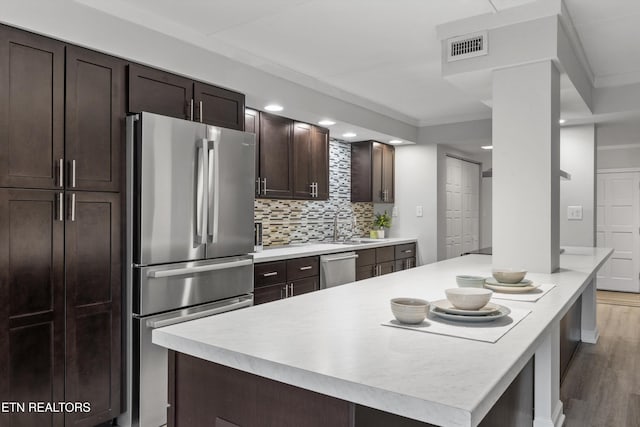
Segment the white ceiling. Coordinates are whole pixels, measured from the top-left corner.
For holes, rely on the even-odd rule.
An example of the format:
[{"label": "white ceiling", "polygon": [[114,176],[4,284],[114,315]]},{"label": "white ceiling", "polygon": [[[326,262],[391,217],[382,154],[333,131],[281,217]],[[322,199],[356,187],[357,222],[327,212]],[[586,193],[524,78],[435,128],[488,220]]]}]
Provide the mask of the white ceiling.
[{"label": "white ceiling", "polygon": [[[191,43],[306,86],[350,94],[369,104],[364,107],[379,106],[379,111],[396,112],[395,118],[416,126],[489,118],[492,110],[475,96],[463,92],[440,77],[440,43],[436,35],[436,25],[536,2],[548,2],[561,0],[183,0],[179,2],[172,0],[75,0],[75,4],[87,6]],[[640,0],[564,0],[585,52],[587,61],[595,78],[594,84],[607,85],[640,82],[640,14]],[[586,111],[575,93],[563,92],[563,113],[571,118],[578,117]]]}]

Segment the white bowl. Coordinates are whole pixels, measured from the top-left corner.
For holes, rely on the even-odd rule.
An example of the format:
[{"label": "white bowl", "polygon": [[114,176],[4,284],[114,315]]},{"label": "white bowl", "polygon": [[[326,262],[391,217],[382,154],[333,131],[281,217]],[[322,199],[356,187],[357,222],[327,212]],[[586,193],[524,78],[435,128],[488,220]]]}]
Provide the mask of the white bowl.
[{"label": "white bowl", "polygon": [[456,282],[459,287],[470,287],[483,288],[485,281],[485,277],[481,276],[461,275],[456,275]]},{"label": "white bowl", "polygon": [[429,302],[425,300],[414,298],[395,298],[391,300],[391,310],[396,319],[401,323],[412,324],[419,324],[426,318]]},{"label": "white bowl", "polygon": [[445,290],[446,295],[448,300],[457,308],[465,310],[477,310],[485,306],[489,301],[493,292],[491,290],[482,288],[474,288],[469,287],[465,288],[453,288]]},{"label": "white bowl", "polygon": [[526,275],[527,271],[522,269],[502,268],[497,268],[492,270],[492,274],[495,279],[499,282],[505,283],[512,284],[518,283],[522,281]]}]

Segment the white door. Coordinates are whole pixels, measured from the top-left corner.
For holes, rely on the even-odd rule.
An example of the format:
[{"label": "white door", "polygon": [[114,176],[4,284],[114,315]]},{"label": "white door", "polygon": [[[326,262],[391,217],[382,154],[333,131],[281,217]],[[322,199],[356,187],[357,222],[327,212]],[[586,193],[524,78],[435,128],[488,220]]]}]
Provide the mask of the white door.
[{"label": "white door", "polygon": [[597,246],[613,248],[614,252],[610,258],[600,270],[597,277],[597,289],[640,293],[640,172],[627,172],[625,173],[597,173],[597,225],[596,234]]},{"label": "white door", "polygon": [[480,169],[478,164],[473,163],[450,157],[446,157],[446,244],[447,258],[457,257],[466,252],[479,249],[479,217]]}]

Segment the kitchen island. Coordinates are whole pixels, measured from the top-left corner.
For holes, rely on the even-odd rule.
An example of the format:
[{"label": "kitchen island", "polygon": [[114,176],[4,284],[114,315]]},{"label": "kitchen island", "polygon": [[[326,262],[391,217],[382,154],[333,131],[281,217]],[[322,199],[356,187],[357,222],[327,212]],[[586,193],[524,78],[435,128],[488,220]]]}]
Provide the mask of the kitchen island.
[{"label": "kitchen island", "polygon": [[[455,274],[477,274],[489,276],[491,271],[491,256],[471,255],[453,259],[255,307],[158,329],[153,332],[153,342],[181,354],[192,356],[211,362],[212,370],[224,366],[238,370],[244,382],[248,377],[263,378],[353,404],[343,408],[352,421],[356,407],[369,408],[430,424],[444,426],[477,426],[535,356],[534,426],[557,426],[563,424],[562,405],[559,399],[559,323],[566,313],[582,295],[582,341],[594,341],[598,338],[595,323],[595,274],[612,252],[607,248],[567,248],[561,259],[561,269],[555,274],[528,274],[528,278],[538,283],[553,283],[557,286],[535,303],[499,300],[505,306],[530,310],[530,314],[495,343],[491,343],[380,326],[392,318],[388,302],[393,297],[406,296],[435,300],[444,298],[444,289],[455,286]],[[219,426],[245,425],[231,419],[221,419]],[[292,397],[292,408],[298,409],[302,403]],[[207,389],[212,390],[224,384],[206,384]],[[189,393],[182,383],[179,393]],[[170,394],[177,392],[170,383]]]}]

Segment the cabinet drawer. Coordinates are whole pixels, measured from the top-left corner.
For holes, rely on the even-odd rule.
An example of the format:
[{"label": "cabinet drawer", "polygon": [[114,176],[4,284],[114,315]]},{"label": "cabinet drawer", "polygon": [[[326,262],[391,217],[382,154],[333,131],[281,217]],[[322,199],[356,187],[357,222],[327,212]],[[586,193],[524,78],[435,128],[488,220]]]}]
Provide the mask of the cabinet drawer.
[{"label": "cabinet drawer", "polygon": [[308,257],[289,260],[288,259],[286,267],[287,275],[287,281],[290,282],[302,278],[315,276],[319,276],[319,258],[316,256],[312,257]]},{"label": "cabinet drawer", "polygon": [[395,251],[394,246],[387,246],[383,247],[375,248],[375,262],[379,264],[380,263],[389,262],[395,260]]},{"label": "cabinet drawer", "polygon": [[372,265],[376,263],[376,249],[366,249],[362,250],[358,250],[357,253],[358,257],[356,260],[356,267],[358,268]]},{"label": "cabinet drawer", "polygon": [[267,263],[255,264],[254,269],[254,287],[264,286],[286,281],[286,266],[285,261],[278,261],[276,262],[271,262]]},{"label": "cabinet drawer", "polygon": [[416,243],[407,243],[409,244],[395,245],[395,259],[400,259],[411,258],[416,256]]}]

